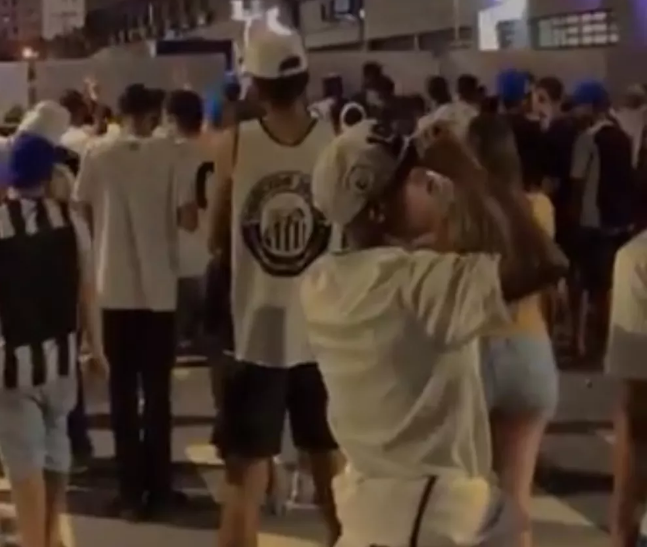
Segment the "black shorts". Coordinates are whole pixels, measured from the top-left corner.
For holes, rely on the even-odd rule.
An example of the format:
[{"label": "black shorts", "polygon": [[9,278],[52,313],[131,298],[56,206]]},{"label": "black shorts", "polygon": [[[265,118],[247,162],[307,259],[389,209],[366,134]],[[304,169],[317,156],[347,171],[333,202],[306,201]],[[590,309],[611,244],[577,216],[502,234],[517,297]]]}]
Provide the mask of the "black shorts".
[{"label": "black shorts", "polygon": [[582,228],[578,231],[577,238],[576,254],[574,258],[583,289],[592,294],[598,294],[610,291],[612,287],[615,257],[619,249],[627,243],[634,234],[630,231],[624,231],[620,233],[609,234],[597,229],[587,228]]},{"label": "black shorts", "polygon": [[327,395],[321,375],[316,364],[309,363],[285,369],[238,363],[230,367],[225,377],[218,449],[225,459],[230,456],[256,459],[273,457],[281,452],[285,419],[288,415],[295,447],[305,452],[320,453],[335,450],[337,446],[329,427],[327,417]]}]

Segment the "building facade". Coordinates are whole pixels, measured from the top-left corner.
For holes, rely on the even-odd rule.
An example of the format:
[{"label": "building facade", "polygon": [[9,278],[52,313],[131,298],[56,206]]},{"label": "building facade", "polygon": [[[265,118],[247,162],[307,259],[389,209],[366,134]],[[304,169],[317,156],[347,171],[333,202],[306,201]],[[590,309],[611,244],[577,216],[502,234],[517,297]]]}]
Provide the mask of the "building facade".
[{"label": "building facade", "polygon": [[[42,16],[43,0],[0,0],[0,40],[4,42],[25,41],[30,41],[39,38],[42,32]],[[54,2],[58,0],[46,0]]]},{"label": "building facade", "polygon": [[[62,36],[67,35],[76,30],[84,27],[86,16],[86,0],[42,0],[42,29],[41,36],[46,40],[51,40],[58,36]],[[26,0],[18,0],[21,3]]]}]

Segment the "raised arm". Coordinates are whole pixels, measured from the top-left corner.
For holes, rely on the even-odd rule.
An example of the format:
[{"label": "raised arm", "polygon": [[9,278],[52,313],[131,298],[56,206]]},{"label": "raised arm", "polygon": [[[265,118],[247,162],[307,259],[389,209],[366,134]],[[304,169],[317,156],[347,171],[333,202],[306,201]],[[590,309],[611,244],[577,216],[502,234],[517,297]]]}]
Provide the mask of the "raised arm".
[{"label": "raised arm", "polygon": [[446,239],[445,248],[459,252],[477,252],[494,253],[501,256],[499,270],[502,292],[506,301],[510,302],[518,300],[552,285],[567,273],[568,262],[563,254],[537,223],[527,200],[520,187],[499,184],[488,177],[465,144],[460,143],[445,126],[437,127],[423,137],[419,149],[428,167],[452,180],[456,186],[456,204],[448,216],[443,232]]}]

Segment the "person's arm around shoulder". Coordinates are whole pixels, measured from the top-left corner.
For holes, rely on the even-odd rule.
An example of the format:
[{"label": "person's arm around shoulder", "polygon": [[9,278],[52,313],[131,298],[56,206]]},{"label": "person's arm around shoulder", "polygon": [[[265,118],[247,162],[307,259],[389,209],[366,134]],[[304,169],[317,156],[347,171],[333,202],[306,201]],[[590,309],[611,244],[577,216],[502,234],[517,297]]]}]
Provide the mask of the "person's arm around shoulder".
[{"label": "person's arm around shoulder", "polygon": [[514,302],[555,284],[568,271],[568,261],[554,242],[539,225],[533,215],[530,204],[520,185],[509,185],[488,177],[476,163],[468,150],[444,127],[436,127],[436,135],[430,133],[421,135],[420,144],[431,167],[444,164],[447,168],[446,174],[469,199],[465,200],[465,213],[468,218],[477,219],[477,225],[486,227],[485,236],[492,230],[497,237],[481,237],[471,249],[477,252],[492,252],[500,256],[499,272],[502,292],[505,301]]},{"label": "person's arm around shoulder", "polygon": [[215,155],[215,164],[216,168],[215,177],[214,198],[211,204],[209,218],[209,238],[208,243],[210,251],[215,258],[219,258],[228,246],[232,202],[234,158],[236,152],[237,128],[230,128],[221,134],[216,144]]},{"label": "person's arm around shoulder", "polygon": [[409,268],[402,287],[405,305],[411,309],[424,326],[427,334],[444,346],[459,346],[487,331],[507,322],[509,318],[502,292],[499,271],[499,258],[493,255],[481,254],[460,255],[455,253],[438,253],[431,251],[419,250],[409,254]]},{"label": "person's arm around shoulder", "polygon": [[79,295],[81,328],[87,339],[91,354],[90,367],[91,372],[104,376],[109,375],[109,368],[108,361],[105,355],[102,339],[102,328],[100,306],[99,308],[95,278],[92,246],[89,228],[85,220],[72,210],[71,217],[77,240],[79,255],[80,278]]}]

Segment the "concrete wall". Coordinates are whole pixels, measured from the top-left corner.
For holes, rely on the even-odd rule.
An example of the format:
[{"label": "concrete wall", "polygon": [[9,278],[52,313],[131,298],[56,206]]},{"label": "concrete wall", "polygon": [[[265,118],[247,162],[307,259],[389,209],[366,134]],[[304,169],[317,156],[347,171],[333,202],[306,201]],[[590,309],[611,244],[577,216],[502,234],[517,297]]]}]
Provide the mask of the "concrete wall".
[{"label": "concrete wall", "polygon": [[378,39],[453,28],[457,20],[461,26],[471,26],[475,24],[477,11],[482,4],[482,0],[461,0],[457,2],[453,0],[368,0],[365,4],[365,30],[367,39]]},{"label": "concrete wall", "polygon": [[73,88],[82,89],[85,78],[94,77],[101,86],[102,100],[112,106],[116,105],[117,99],[126,86],[133,83],[139,83],[163,89],[173,89],[188,84],[200,94],[216,87],[221,80],[225,69],[225,58],[220,55],[193,57],[139,58],[68,60],[53,60],[36,63],[36,76],[35,83],[37,100],[58,98],[65,89]]}]

